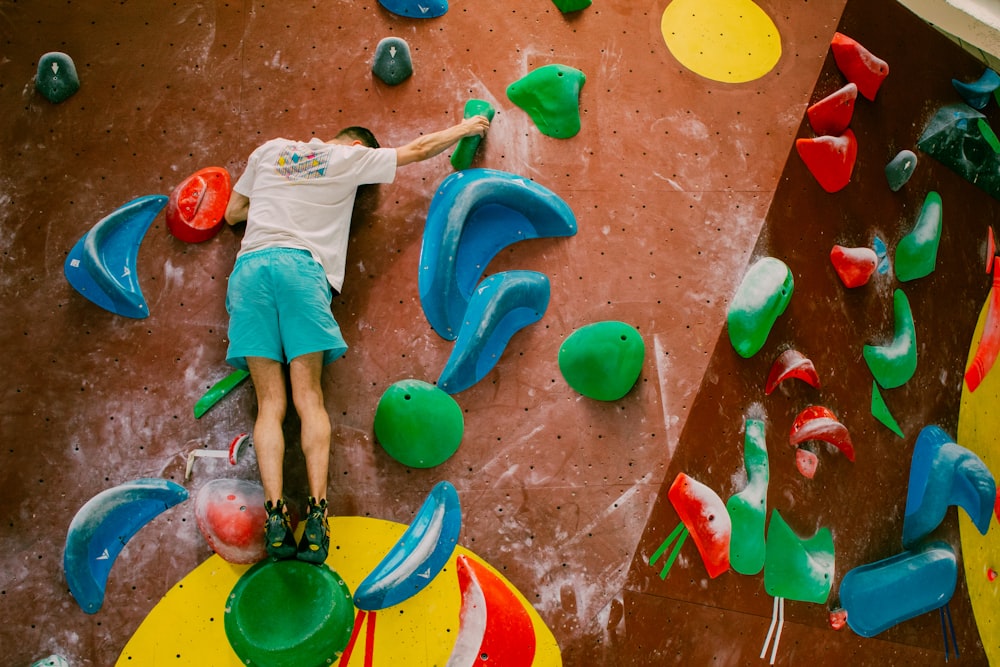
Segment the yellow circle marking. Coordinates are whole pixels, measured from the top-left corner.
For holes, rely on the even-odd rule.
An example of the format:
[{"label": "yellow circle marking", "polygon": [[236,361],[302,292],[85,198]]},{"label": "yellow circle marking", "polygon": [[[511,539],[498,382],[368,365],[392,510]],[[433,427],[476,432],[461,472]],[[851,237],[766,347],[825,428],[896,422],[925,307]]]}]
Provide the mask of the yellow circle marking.
[{"label": "yellow circle marking", "polygon": [[[232,564],[213,554],[168,591],[147,616],[126,645],[118,659],[115,667],[170,665],[174,667],[245,667],[231,647],[225,632],[224,617],[228,596],[240,577],[250,566]],[[420,593],[398,605],[378,611],[373,646],[365,646],[366,627],[361,629],[348,665],[332,664],[341,667],[361,667],[366,650],[371,653],[376,667],[419,667],[446,664],[458,636],[460,625],[461,596],[453,557],[441,573]],[[326,564],[341,576],[352,592],[405,532],[406,525],[377,519],[358,517],[334,517],[330,519],[331,549]],[[539,667],[561,667],[561,655],[555,639],[534,608],[502,575],[473,553],[459,546],[453,556],[463,554],[483,564],[508,584],[530,616],[536,635],[535,665]]]},{"label": "yellow circle marking", "polygon": [[781,54],[780,34],[770,17],[752,0],[673,0],[664,11],[661,22],[661,32],[668,48],[681,64],[701,76],[726,83],[742,83],[760,78],[773,69]]}]

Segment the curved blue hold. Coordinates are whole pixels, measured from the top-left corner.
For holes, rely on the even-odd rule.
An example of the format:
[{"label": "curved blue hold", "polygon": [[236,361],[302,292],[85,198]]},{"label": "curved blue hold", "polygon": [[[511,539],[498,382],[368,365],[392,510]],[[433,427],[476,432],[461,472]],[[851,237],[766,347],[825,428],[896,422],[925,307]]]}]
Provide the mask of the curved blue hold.
[{"label": "curved blue hold", "polygon": [[354,604],[360,609],[368,611],[383,609],[400,603],[415,595],[428,585],[440,572],[451,558],[456,546],[461,527],[461,510],[459,498],[455,487],[446,480],[436,484],[417,513],[413,521],[397,542],[366,578],[358,586],[354,595]]},{"label": "curved blue hold", "polygon": [[64,273],[71,286],[89,300],[107,310],[123,316],[140,319],[148,316],[148,308],[139,286],[136,265],[139,246],[150,225],[168,201],[168,196],[148,195],[136,199],[120,207],[94,225],[76,244],[70,252],[64,264]]},{"label": "curved blue hold", "polygon": [[950,546],[943,542],[930,542],[886,559],[852,569],[844,575],[839,592],[841,604],[847,612],[847,624],[861,637],[871,637],[902,622],[943,606],[952,598],[957,582],[956,555]]},{"label": "curved blue hold", "polygon": [[433,329],[446,340],[454,340],[457,336],[474,290],[488,263],[501,249],[517,241],[535,238],[573,236],[577,230],[576,218],[568,205],[555,193],[528,179],[506,172],[489,169],[467,169],[450,175],[442,183],[431,202],[427,217],[420,258],[419,289],[422,308]]},{"label": "curved blue hold", "polygon": [[448,4],[447,0],[379,0],[379,3],[387,10],[398,15],[411,18],[435,18],[444,15],[448,10]]},{"label": "curved blue hold", "polygon": [[183,487],[164,479],[150,478],[131,481],[104,491],[94,496],[77,512],[69,526],[63,558],[64,572],[72,595],[85,613],[95,614],[102,606],[107,579],[117,556],[131,537],[146,524],[165,510],[188,498],[188,493]]},{"label": "curved blue hold", "polygon": [[996,499],[996,485],[991,472],[976,454],[952,441],[949,435],[938,426],[930,425],[922,429],[915,444],[912,458],[904,516],[902,541],[904,548],[910,548],[938,527],[950,505],[963,507],[980,533],[985,535],[988,530]]},{"label": "curved blue hold", "polygon": [[952,79],[953,86],[966,103],[973,108],[980,110],[986,107],[994,91],[1000,88],[1000,76],[994,70],[987,68],[977,81],[967,83],[956,79]]},{"label": "curved blue hold", "polygon": [[532,271],[507,271],[488,277],[476,289],[469,304],[465,319],[451,354],[437,382],[438,386],[448,394],[455,394],[474,385],[486,375],[497,363],[511,337],[519,330],[541,319],[548,305],[550,294],[549,279],[543,274]]}]

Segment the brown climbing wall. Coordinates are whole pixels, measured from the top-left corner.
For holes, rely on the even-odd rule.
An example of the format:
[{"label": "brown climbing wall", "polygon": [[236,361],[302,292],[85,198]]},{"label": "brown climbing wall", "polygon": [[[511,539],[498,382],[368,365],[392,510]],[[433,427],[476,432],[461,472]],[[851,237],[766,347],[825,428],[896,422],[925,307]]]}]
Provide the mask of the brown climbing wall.
[{"label": "brown climbing wall", "polygon": [[[161,216],[148,231],[138,255],[139,280],[152,312],[144,321],[116,317],[83,299],[66,284],[61,268],[71,246],[102,216],[138,195],[165,194],[194,170],[218,164],[237,176],[254,145],[268,137],[327,137],[345,124],[366,124],[389,146],[453,122],[470,96],[490,101],[499,111],[476,164],[528,176],[561,196],[578,216],[575,238],[530,240],[504,251],[487,270],[541,270],[552,282],[552,301],[542,321],[515,336],[497,366],[480,383],[456,396],[467,420],[464,443],[451,461],[430,470],[404,469],[374,442],[372,420],[378,398],[397,379],[436,380],[451,348],[423,319],[416,284],[423,220],[437,184],[452,171],[445,157],[405,169],[394,184],[369,191],[359,200],[344,292],[333,307],[352,349],[326,373],[327,405],[335,423],[330,495],[334,512],[408,522],[434,483],[445,478],[457,486],[465,510],[461,542],[501,570],[538,609],[563,649],[565,665],[742,663],[761,643],[770,607],[757,577],[700,583],[699,562],[688,555],[664,583],[642,564],[671,519],[659,487],[682,468],[727,491],[742,417],[757,398],[768,358],[739,362],[720,339],[726,304],[750,259],[763,252],[796,259],[797,295],[772,345],[814,335],[825,320],[864,312],[810,349],[843,416],[858,421],[859,462],[822,460],[818,483],[792,496],[794,527],[836,513],[841,558],[859,563],[884,555],[894,537],[912,432],[926,417],[953,419],[957,398],[942,391],[937,369],[949,368],[943,389],[954,388],[986,280],[966,272],[995,203],[926,161],[901,195],[889,196],[878,170],[899,148],[911,147],[922,121],[949,93],[947,78],[976,75],[976,64],[888,1],[851,3],[844,27],[892,63],[893,74],[880,101],[857,112],[861,157],[853,185],[836,197],[821,193],[789,151],[809,100],[834,88],[828,46],[845,4],[760,0],[782,35],[782,55],[772,73],[744,85],[713,83],[676,63],[658,29],[666,0],[598,2],[581,12],[563,16],[549,0],[515,3],[455,3],[445,17],[421,22],[394,16],[374,2],[34,2],[0,2],[0,105],[5,156],[0,162],[0,294],[5,308],[0,343],[7,352],[0,447],[0,643],[10,664],[21,665],[57,652],[76,664],[112,665],[128,638],[165,592],[210,554],[185,502],[160,516],[128,543],[111,572],[103,610],[86,616],[67,593],[60,558],[68,524],[81,505],[103,489],[140,477],[164,477],[183,484],[186,455],[196,447],[220,448],[253,423],[253,390],[246,384],[197,421],[191,407],[212,383],[226,375],[224,286],[240,239],[229,229],[205,244],[187,245],[169,236]],[[886,331],[884,294],[874,289],[845,303],[821,254],[836,240],[859,244],[875,228],[894,238],[918,202],[916,193],[938,180],[945,199],[948,274],[912,295],[919,327],[947,324],[936,338],[921,328],[923,380],[892,398],[910,438],[896,443],[858,406],[869,391],[854,341]],[[611,318],[633,324],[645,338],[647,358],[638,386],[620,402],[598,403],[582,398],[564,384],[555,361],[560,344],[576,327]],[[896,644],[826,632],[824,608],[791,605],[781,659],[806,655],[796,644],[831,647],[831,664],[939,661],[940,651],[925,621],[895,633]],[[550,62],[583,70],[582,132],[566,141],[544,137],[504,95],[507,84]],[[40,55],[55,49],[72,55],[83,85],[75,96],[55,106],[33,92],[32,79]],[[387,35],[408,41],[416,73],[400,86],[388,87],[370,74],[373,49]],[[251,456],[235,467],[199,461],[189,492],[215,477],[256,478]],[[799,393],[780,394],[766,406],[773,436],[781,436]],[[963,648],[975,657],[972,621],[961,601],[954,604]],[[885,474],[885,497],[856,498],[862,482]],[[304,478],[292,423],[289,474],[293,484]]]}]

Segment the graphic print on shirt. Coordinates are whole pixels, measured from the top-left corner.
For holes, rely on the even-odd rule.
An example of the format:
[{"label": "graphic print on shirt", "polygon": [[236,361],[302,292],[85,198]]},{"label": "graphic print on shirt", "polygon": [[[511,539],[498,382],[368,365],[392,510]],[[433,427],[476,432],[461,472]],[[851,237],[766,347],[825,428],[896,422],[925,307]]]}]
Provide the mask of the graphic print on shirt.
[{"label": "graphic print on shirt", "polygon": [[296,144],[288,144],[281,151],[276,162],[276,172],[290,181],[298,181],[324,177],[330,158],[330,149],[325,147],[315,151],[310,145]]}]

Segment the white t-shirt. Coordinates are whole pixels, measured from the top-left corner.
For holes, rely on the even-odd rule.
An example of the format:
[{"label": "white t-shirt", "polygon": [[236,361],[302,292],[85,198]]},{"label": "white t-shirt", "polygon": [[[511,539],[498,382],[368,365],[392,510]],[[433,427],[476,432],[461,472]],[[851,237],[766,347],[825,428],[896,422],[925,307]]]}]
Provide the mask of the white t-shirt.
[{"label": "white t-shirt", "polygon": [[246,169],[234,185],[234,191],[250,199],[246,228],[239,255],[267,248],[280,247],[306,249],[323,267],[331,286],[339,292],[343,284],[351,220],[357,187],[364,184],[392,183],[396,170],[395,149],[329,144],[315,138],[306,143],[280,138],[265,142],[250,155]]}]

